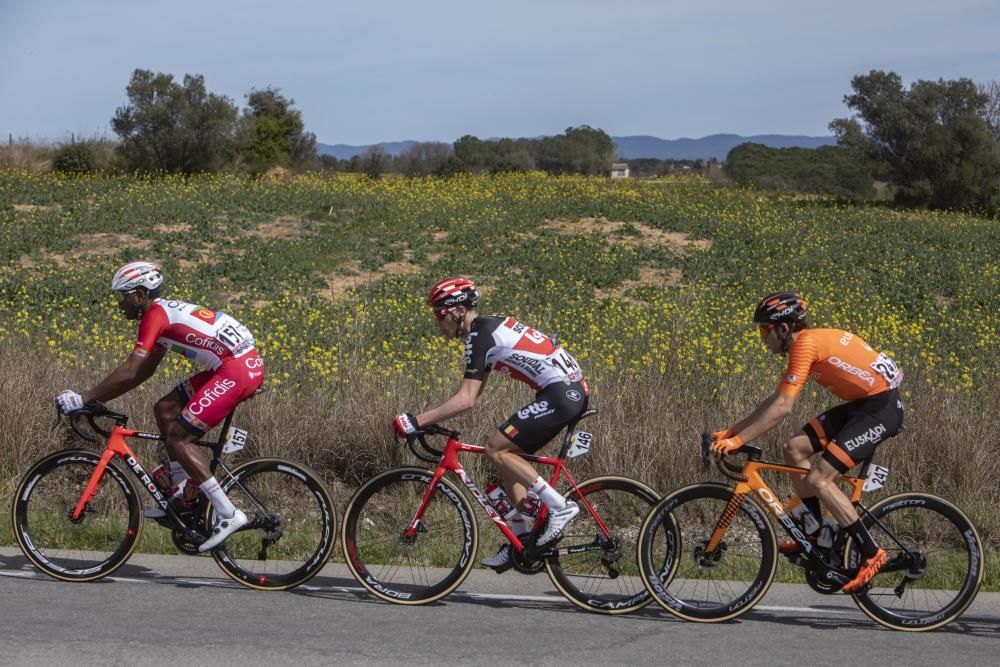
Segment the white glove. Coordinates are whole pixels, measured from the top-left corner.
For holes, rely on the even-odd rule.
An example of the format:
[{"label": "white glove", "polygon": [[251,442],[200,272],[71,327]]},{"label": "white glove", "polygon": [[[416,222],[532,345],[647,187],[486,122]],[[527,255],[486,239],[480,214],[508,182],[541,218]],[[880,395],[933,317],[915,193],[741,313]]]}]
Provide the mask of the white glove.
[{"label": "white glove", "polygon": [[67,390],[58,395],[56,400],[58,407],[63,414],[68,414],[73,411],[81,409],[84,405],[81,394],[71,390]]}]

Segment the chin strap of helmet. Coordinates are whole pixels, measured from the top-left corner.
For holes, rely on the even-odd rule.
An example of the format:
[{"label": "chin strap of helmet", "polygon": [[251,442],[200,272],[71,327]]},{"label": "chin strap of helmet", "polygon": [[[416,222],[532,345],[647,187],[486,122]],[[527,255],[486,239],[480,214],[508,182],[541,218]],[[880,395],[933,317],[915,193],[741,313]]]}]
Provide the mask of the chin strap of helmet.
[{"label": "chin strap of helmet", "polygon": [[149,291],[142,290],[141,292],[145,297],[142,304],[136,307],[140,320],[145,312],[150,302],[149,295]]},{"label": "chin strap of helmet", "polygon": [[455,338],[462,338],[464,319],[464,315],[461,317],[456,319],[456,329]]},{"label": "chin strap of helmet", "polygon": [[[793,341],[793,333],[791,329],[791,325],[788,325],[788,329],[784,335],[779,334],[779,338],[781,343],[781,352],[786,355],[789,351]],[[781,327],[780,323],[778,326]]]}]

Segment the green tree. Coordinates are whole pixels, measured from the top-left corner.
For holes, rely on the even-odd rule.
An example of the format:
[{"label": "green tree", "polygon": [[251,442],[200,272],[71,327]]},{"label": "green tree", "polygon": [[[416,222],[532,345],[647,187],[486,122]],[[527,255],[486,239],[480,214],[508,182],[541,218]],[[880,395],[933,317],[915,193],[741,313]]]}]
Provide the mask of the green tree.
[{"label": "green tree", "polygon": [[796,148],[775,148],[753,143],[743,143],[731,150],[726,159],[726,172],[737,184],[787,191],[826,194],[849,199],[869,199],[874,197],[875,193],[871,162],[855,149],[841,146],[824,146],[816,149]]},{"label": "green tree", "polygon": [[254,172],[264,171],[274,166],[304,166],[317,162],[315,134],[306,132],[300,111],[293,108],[294,101],[283,96],[278,89],[268,87],[262,90],[252,90],[247,96],[247,106],[240,121],[239,141],[241,156]]},{"label": "green tree", "polygon": [[85,142],[73,142],[62,146],[57,150],[53,159],[52,170],[64,173],[84,173],[94,171],[96,163],[94,153],[89,144]]},{"label": "green tree", "polygon": [[977,209],[997,206],[1000,180],[1000,151],[986,119],[988,99],[969,79],[929,81],[917,81],[906,91],[898,74],[874,70],[852,80],[853,94],[845,96],[845,103],[857,113],[855,117],[835,120],[830,126],[842,145],[862,150],[882,164],[890,181],[896,188],[896,201],[901,204],[951,209]]},{"label": "green tree", "polygon": [[202,75],[184,75],[183,84],[176,83],[171,75],[136,68],[126,89],[129,102],[117,110],[110,124],[121,141],[120,152],[128,168],[135,170],[158,170],[188,173],[218,169],[231,158],[238,112],[234,104],[226,97],[208,93]]}]

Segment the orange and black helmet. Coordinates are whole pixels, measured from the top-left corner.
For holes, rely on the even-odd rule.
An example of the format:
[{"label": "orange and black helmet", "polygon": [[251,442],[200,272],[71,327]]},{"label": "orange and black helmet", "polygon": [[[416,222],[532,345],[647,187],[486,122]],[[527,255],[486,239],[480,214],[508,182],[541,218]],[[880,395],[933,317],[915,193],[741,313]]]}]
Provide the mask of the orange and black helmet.
[{"label": "orange and black helmet", "polygon": [[769,324],[777,324],[783,322],[794,324],[804,322],[807,314],[807,303],[795,292],[774,292],[764,297],[758,305],[754,313],[753,319],[754,323]]}]

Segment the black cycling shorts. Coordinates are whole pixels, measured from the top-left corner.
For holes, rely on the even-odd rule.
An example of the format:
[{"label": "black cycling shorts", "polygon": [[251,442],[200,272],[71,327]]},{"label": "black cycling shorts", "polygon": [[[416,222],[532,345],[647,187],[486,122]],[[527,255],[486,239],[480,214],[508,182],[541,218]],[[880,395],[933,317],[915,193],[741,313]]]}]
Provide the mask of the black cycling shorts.
[{"label": "black cycling shorts", "polygon": [[823,451],[823,458],[840,472],[844,473],[871,456],[879,443],[898,434],[903,429],[903,405],[897,388],[885,392],[837,406],[811,420],[803,428],[811,443],[815,452]]},{"label": "black cycling shorts", "polygon": [[555,382],[540,390],[536,395],[534,401],[519,410],[502,424],[498,429],[505,437],[527,453],[533,453],[539,450],[561,431],[567,424],[581,415],[587,408],[589,397],[589,390],[584,382]]}]

